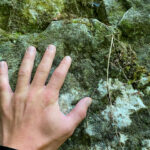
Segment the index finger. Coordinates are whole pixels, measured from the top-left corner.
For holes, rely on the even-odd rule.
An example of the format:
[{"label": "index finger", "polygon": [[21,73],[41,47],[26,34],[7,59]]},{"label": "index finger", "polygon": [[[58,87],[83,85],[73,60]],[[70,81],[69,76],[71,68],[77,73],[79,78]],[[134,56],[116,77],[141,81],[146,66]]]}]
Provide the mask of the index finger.
[{"label": "index finger", "polygon": [[16,87],[16,91],[18,92],[24,89],[28,86],[30,82],[31,74],[34,63],[35,55],[36,55],[36,51],[35,47],[31,46],[27,49],[27,50],[25,54],[18,73],[18,78]]}]

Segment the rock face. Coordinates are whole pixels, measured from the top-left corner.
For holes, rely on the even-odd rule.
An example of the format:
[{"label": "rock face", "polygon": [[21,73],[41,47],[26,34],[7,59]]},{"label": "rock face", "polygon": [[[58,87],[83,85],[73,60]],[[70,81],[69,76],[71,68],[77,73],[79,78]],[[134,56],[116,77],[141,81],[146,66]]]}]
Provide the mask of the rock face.
[{"label": "rock face", "polygon": [[60,93],[59,103],[62,111],[66,114],[72,109],[79,99],[85,96],[91,96],[93,99],[93,103],[88,112],[87,117],[77,129],[74,134],[59,150],[119,150],[124,149],[129,150],[133,149],[142,150],[148,150],[150,147],[150,72],[150,14],[150,0],[122,0],[118,1],[112,0],[58,0],[0,0],[0,60],[6,60],[9,67],[9,77],[11,86],[14,91],[15,88],[18,69],[25,51],[29,45],[34,45],[37,49],[37,55],[32,76],[32,78],[48,44],[53,44],[57,46],[57,52],[53,67],[49,77],[64,56],[69,54],[72,58],[73,62],[63,87]]},{"label": "rock face", "polygon": [[[0,27],[11,31],[17,31],[25,33],[28,32],[35,32],[44,28],[54,19],[60,16],[64,8],[64,1],[62,0],[41,0],[43,1],[36,0],[21,0],[23,1],[15,0],[8,0],[10,1],[5,0],[0,2],[0,8],[2,8],[0,11],[0,17],[1,15],[0,23]],[[4,25],[3,23],[4,21]]]}]

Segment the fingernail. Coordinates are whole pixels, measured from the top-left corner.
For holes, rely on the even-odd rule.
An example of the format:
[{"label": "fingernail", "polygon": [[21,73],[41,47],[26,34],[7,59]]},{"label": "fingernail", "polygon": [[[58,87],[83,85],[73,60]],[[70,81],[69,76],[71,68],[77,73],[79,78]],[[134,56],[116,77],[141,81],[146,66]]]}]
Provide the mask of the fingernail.
[{"label": "fingernail", "polygon": [[86,103],[88,107],[92,104],[92,99],[91,98],[87,98]]},{"label": "fingernail", "polygon": [[0,67],[3,69],[5,66],[5,61],[1,61],[3,62],[0,62]]},{"label": "fingernail", "polygon": [[31,54],[35,53],[35,47],[31,46],[28,48],[28,52]]},{"label": "fingernail", "polygon": [[52,51],[53,53],[56,49],[57,48],[53,45],[49,45],[47,49],[48,50]]},{"label": "fingernail", "polygon": [[71,61],[72,60],[70,56],[66,56],[65,58],[67,61]]}]

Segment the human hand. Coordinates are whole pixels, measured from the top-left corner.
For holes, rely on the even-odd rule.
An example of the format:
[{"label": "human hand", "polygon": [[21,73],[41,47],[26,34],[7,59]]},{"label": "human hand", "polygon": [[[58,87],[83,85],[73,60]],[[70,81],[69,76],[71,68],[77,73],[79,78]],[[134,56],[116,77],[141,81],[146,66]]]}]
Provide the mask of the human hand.
[{"label": "human hand", "polygon": [[58,103],[59,91],[64,81],[71,63],[71,59],[68,55],[63,59],[52,75],[52,76],[47,85],[45,83],[49,73],[54,57],[55,57],[56,47],[52,45],[49,45],[38,67],[33,80],[30,85],[31,75],[32,69],[34,64],[34,60],[36,55],[36,50],[34,47],[30,46],[26,52],[24,57],[20,68],[18,74],[18,78],[15,92],[12,91],[9,84],[8,73],[8,67],[6,62],[0,62],[0,97],[2,125],[3,146],[6,146],[21,150],[39,150],[49,148],[49,150],[55,150],[59,148],[73,133],[75,129],[81,121],[85,118],[88,107],[91,104],[92,100],[87,97],[78,102],[76,106],[68,115],[64,115],[60,110]]}]

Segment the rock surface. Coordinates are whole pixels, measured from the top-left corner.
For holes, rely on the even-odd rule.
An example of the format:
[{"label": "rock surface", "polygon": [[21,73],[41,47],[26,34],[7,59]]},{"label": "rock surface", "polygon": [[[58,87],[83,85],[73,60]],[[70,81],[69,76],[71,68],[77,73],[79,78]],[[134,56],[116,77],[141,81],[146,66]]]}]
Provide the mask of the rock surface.
[{"label": "rock surface", "polygon": [[21,1],[17,0],[0,0],[0,60],[6,60],[9,67],[9,76],[11,87],[15,90],[18,69],[25,51],[29,45],[34,45],[37,49],[37,55],[32,76],[32,78],[48,44],[53,44],[57,46],[57,52],[53,67],[49,75],[49,77],[64,56],[69,55],[73,58],[73,62],[63,87],[60,93],[59,103],[62,111],[66,114],[73,108],[77,101],[86,96],[91,96],[93,99],[93,103],[88,112],[87,117],[77,129],[74,134],[59,150],[123,150],[121,149],[129,150],[134,149],[141,150],[148,150],[150,146],[150,58],[150,0],[121,0],[119,1],[111,0],[25,0]]}]

